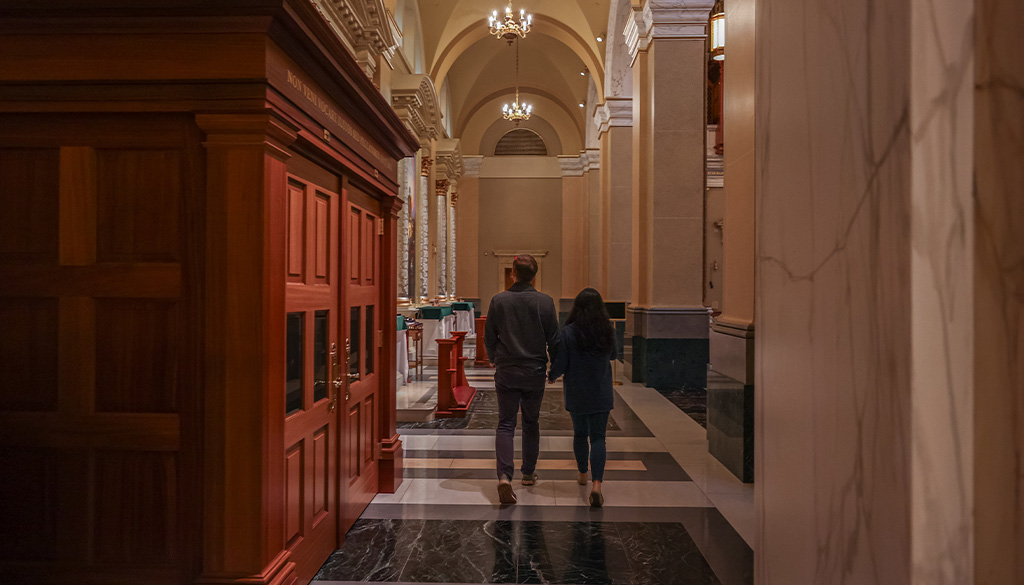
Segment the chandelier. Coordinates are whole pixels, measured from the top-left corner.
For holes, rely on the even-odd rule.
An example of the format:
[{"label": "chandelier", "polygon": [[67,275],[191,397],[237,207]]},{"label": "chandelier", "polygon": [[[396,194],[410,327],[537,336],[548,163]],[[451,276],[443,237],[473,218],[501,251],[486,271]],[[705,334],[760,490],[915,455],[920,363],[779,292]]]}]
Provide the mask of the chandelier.
[{"label": "chandelier", "polygon": [[519,57],[518,42],[516,42],[515,79],[515,100],[511,105],[505,104],[502,109],[504,119],[513,121],[518,125],[519,122],[530,118],[532,110],[532,105],[520,102],[519,96],[518,79]]},{"label": "chandelier", "polygon": [[499,20],[497,10],[495,10],[489,18],[489,30],[491,35],[507,40],[510,45],[514,39],[525,37],[530,30],[532,19],[532,15],[525,14],[525,10],[520,9],[519,21],[514,20],[511,0],[509,0],[508,6],[505,9],[504,20]]}]

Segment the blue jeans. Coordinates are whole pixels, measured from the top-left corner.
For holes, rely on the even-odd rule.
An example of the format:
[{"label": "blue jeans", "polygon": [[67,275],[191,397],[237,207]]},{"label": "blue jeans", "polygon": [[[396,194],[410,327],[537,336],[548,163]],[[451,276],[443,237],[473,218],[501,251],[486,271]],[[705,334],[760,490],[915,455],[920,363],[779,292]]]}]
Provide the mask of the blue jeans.
[{"label": "blue jeans", "polygon": [[588,469],[588,457],[593,481],[603,481],[603,476],[606,458],[606,430],[610,412],[604,412],[583,414],[570,412],[574,430],[574,437],[573,446],[579,473],[585,473]]}]

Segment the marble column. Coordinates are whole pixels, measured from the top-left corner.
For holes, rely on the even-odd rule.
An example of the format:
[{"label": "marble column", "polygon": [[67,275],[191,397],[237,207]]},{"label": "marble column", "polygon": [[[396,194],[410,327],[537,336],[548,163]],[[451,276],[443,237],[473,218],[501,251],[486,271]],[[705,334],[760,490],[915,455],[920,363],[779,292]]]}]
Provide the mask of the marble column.
[{"label": "marble column", "polygon": [[416,264],[417,268],[416,281],[418,300],[421,304],[427,302],[430,297],[430,256],[429,219],[431,206],[430,202],[433,191],[430,181],[433,160],[429,146],[420,150],[420,170],[419,187],[416,194],[416,236],[417,244],[416,249],[417,257]]},{"label": "marble column", "polygon": [[448,296],[447,290],[448,228],[449,195],[450,181],[446,178],[437,178],[435,182],[434,212],[435,226],[435,236],[433,246],[436,270],[436,289],[432,297],[441,300]]},{"label": "marble column", "polygon": [[755,0],[729,0],[725,7],[729,38],[723,87],[724,111],[724,211],[722,233],[723,245],[722,312],[714,321],[710,335],[710,361],[712,369],[717,375],[708,381],[708,416],[707,420],[709,451],[743,481],[753,481],[754,361],[754,266],[755,258],[754,183],[755,179],[754,138],[754,76]]},{"label": "marble column", "polygon": [[601,252],[601,229],[602,225],[601,198],[600,148],[585,149],[583,156],[584,160],[584,186],[588,212],[587,217],[587,259],[587,275],[586,286],[597,288],[599,283],[597,281],[602,261]]},{"label": "marble column", "polygon": [[410,254],[409,243],[413,230],[410,224],[414,202],[415,190],[417,181],[415,169],[416,162],[415,157],[408,157],[398,161],[399,185],[399,197],[404,203],[398,219],[397,250],[397,275],[398,301],[400,305],[409,305],[413,296],[414,274],[410,269]]},{"label": "marble column", "polygon": [[632,59],[633,97],[631,300],[626,316],[625,370],[632,380],[657,389],[705,388],[707,379],[709,315],[703,299],[703,271],[705,164],[706,33],[711,1],[648,0],[641,6],[632,6],[625,33]]}]

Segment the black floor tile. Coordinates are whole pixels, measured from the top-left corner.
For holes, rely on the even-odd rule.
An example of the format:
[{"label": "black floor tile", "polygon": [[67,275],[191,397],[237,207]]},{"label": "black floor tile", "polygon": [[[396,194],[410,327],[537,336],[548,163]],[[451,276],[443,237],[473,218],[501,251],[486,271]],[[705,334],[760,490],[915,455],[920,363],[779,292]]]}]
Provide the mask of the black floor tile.
[{"label": "black floor tile", "polygon": [[[523,521],[525,520],[360,520],[349,534],[342,548],[331,556],[314,579],[328,581],[361,581],[427,583],[515,583],[652,585],[656,584],[747,585],[750,581],[720,581],[682,522]],[[752,564],[752,557],[741,554],[736,562]],[[708,547],[708,533],[699,536],[704,548]],[[699,522],[694,525],[700,529],[707,526]]]}]

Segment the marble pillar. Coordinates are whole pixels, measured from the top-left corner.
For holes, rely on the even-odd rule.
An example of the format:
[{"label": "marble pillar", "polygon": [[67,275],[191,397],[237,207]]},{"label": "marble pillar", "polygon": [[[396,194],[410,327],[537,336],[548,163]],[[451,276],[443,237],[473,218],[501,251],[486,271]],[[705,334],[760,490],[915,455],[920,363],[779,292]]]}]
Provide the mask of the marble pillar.
[{"label": "marble pillar", "polygon": [[587,221],[587,279],[586,286],[599,288],[598,277],[602,261],[601,252],[601,226],[602,216],[600,206],[601,202],[600,179],[600,148],[585,149],[585,156],[584,179],[588,214]]},{"label": "marble pillar", "polygon": [[417,181],[415,169],[416,162],[414,157],[408,157],[398,161],[399,187],[399,197],[404,203],[398,219],[397,262],[398,273],[397,277],[398,289],[398,301],[400,305],[407,305],[411,303],[413,287],[413,274],[410,270],[410,249],[408,244],[412,236],[412,227],[410,223],[414,206],[414,194]]},{"label": "marble pillar", "polygon": [[[974,411],[989,396],[1000,395],[998,411],[1017,417],[1021,402],[1020,378],[988,379],[989,371],[1020,372],[1020,346],[1002,353],[989,340],[1015,338],[1022,329],[1019,297],[1022,270],[1020,238],[1002,230],[1022,217],[1019,192],[985,191],[977,162],[1019,155],[1019,139],[983,153],[974,151],[976,105],[975,4],[901,0],[885,3],[856,2],[835,6],[804,0],[779,0],[757,4],[755,77],[756,255],[755,421],[756,505],[755,577],[758,583],[854,583],[889,584],[1020,583],[1021,554],[1019,433],[1020,419],[1004,428]],[[985,519],[1008,522],[1009,531],[990,542],[999,552],[984,567],[976,557]],[[1000,474],[998,464],[979,482],[977,463],[997,460],[1006,452],[1014,471]],[[1018,108],[996,122],[1000,128],[1020,126],[1020,91],[1006,93]],[[1004,493],[1015,506],[993,510],[981,492],[997,497]],[[995,171],[1000,178],[1020,172],[1017,164]],[[978,301],[987,281],[996,296]],[[978,46],[996,48],[986,30]],[[996,58],[1019,64],[1021,60],[995,50]],[[995,232],[984,218],[985,210],[994,211]],[[978,449],[977,440],[989,437],[991,451]],[[999,259],[985,270],[981,261]],[[1005,294],[1019,295],[1007,304]]]},{"label": "marble pillar", "polygon": [[436,270],[436,280],[433,298],[442,299],[447,297],[448,222],[450,181],[446,178],[435,179],[435,194],[433,207],[435,224],[435,236],[433,246]]},{"label": "marble pillar", "polygon": [[626,317],[626,371],[633,381],[658,389],[705,388],[707,379],[709,313],[703,299],[703,271],[705,164],[706,32],[711,2],[688,2],[681,0],[648,0],[641,6],[632,6],[625,33],[632,60],[633,79],[631,292]]},{"label": "marble pillar", "polygon": [[416,281],[419,303],[425,303],[430,297],[430,229],[429,220],[433,190],[430,181],[433,160],[430,149],[427,147],[420,150],[420,170],[419,187],[416,194],[416,240],[417,266]]},{"label": "marble pillar", "polygon": [[754,74],[755,0],[730,0],[725,6],[729,40],[723,87],[724,113],[724,211],[722,227],[722,313],[714,320],[709,339],[711,369],[728,379],[709,382],[707,420],[709,451],[743,481],[754,481],[753,461],[754,317],[754,267],[755,259],[754,182],[755,178],[754,147]]}]

